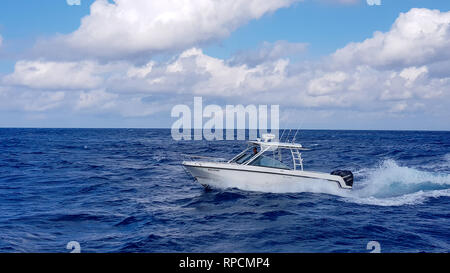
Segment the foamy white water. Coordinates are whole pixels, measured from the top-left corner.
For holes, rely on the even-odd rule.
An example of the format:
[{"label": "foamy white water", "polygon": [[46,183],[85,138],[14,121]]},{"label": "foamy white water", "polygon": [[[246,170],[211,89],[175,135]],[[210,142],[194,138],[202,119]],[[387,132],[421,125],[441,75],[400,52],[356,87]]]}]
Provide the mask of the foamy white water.
[{"label": "foamy white water", "polygon": [[366,169],[359,173],[364,173],[362,180],[356,179],[353,191],[347,195],[343,195],[345,201],[371,205],[388,206],[395,206],[420,204],[431,198],[436,198],[444,196],[450,196],[450,174],[423,171],[408,167],[400,166],[393,160],[384,160],[378,167],[371,169]]}]

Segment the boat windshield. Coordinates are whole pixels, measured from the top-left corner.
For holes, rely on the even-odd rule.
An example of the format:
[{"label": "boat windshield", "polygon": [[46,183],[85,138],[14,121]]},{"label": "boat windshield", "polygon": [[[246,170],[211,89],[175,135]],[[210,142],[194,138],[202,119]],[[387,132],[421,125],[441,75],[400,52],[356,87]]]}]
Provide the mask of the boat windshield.
[{"label": "boat windshield", "polygon": [[291,169],[281,162],[271,157],[267,157],[267,156],[262,155],[259,157],[249,164],[249,165],[256,166],[266,167],[282,169]]},{"label": "boat windshield", "polygon": [[232,161],[238,164],[242,164],[246,162],[253,157],[254,154],[252,153],[245,153],[243,154],[239,157]]}]

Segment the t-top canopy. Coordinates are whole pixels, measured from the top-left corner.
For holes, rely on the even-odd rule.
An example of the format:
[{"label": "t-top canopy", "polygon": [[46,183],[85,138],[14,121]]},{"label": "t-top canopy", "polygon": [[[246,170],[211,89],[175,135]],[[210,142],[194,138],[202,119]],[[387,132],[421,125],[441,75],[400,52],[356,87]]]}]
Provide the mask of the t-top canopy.
[{"label": "t-top canopy", "polygon": [[258,138],[256,141],[248,141],[249,144],[260,146],[262,150],[269,151],[274,151],[278,149],[288,149],[305,150],[305,151],[310,149],[303,148],[301,144],[297,144],[292,142],[277,142],[273,141],[276,137],[275,135],[271,134],[263,134],[261,139]]},{"label": "t-top canopy", "polygon": [[248,143],[255,145],[257,145],[263,147],[270,147],[269,150],[284,149],[293,149],[304,150],[306,151],[311,149],[304,148],[301,144],[300,144],[285,142],[267,142],[259,140],[255,140],[257,141],[248,141]]}]

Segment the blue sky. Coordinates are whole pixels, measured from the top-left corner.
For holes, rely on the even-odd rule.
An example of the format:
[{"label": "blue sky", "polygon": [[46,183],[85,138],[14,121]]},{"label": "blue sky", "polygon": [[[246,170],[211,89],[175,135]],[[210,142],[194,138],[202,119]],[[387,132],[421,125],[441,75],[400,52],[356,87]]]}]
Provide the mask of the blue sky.
[{"label": "blue sky", "polygon": [[[450,4],[447,0],[410,1],[382,0],[380,5],[371,6],[362,0],[307,0],[303,1],[275,0],[259,9],[243,1],[233,14],[224,7],[210,6],[210,26],[195,15],[208,5],[198,4],[174,5],[173,12],[176,17],[166,21],[164,31],[152,28],[153,19],[170,15],[173,8],[157,1],[152,4],[137,1],[133,4],[127,4],[123,1],[98,1],[97,16],[92,16],[90,8],[93,1],[81,0],[81,5],[68,5],[65,0],[45,0],[39,1],[7,0],[2,2],[0,14],[0,94],[5,102],[0,105],[0,127],[170,127],[173,120],[170,116],[171,106],[178,104],[192,104],[194,95],[202,95],[207,102],[220,104],[280,104],[284,127],[296,126],[293,122],[299,115],[307,117],[303,126],[309,128],[354,129],[408,129],[449,130],[449,77],[446,51],[448,38],[432,32],[450,24],[447,20]],[[417,28],[425,27],[428,36],[407,37],[403,44],[416,44],[422,46],[404,48],[412,53],[401,58],[389,53],[371,58],[365,56],[363,41],[369,39],[370,46],[381,46],[374,38],[375,31],[381,33],[385,43],[396,40],[395,36],[409,31],[401,26],[410,24]],[[127,14],[136,20],[124,22],[122,17],[104,18],[107,10],[116,14]],[[387,85],[379,88],[370,82],[370,73]],[[437,28],[425,26],[422,17],[437,23]],[[192,14],[177,13],[184,9],[195,10]],[[232,79],[243,74],[248,75],[237,82]],[[62,80],[64,70],[72,80]],[[99,31],[109,34],[97,38]],[[88,20],[83,26],[80,21],[84,17]],[[266,85],[258,86],[259,81],[267,81]],[[425,44],[435,38],[437,43]],[[378,52],[389,51],[387,46]],[[393,27],[399,20],[398,29]],[[171,74],[165,73],[175,67]],[[226,70],[227,77],[220,74]],[[402,20],[400,13],[406,14]],[[42,73],[33,73],[40,69]]]},{"label": "blue sky", "polygon": [[[230,37],[205,47],[205,52],[216,57],[227,58],[237,51],[257,47],[261,42],[268,41],[286,40],[292,42],[305,42],[311,44],[309,54],[315,58],[330,53],[352,41],[361,41],[371,36],[374,31],[387,31],[398,16],[400,12],[406,12],[413,8],[421,8],[438,9],[442,11],[450,11],[450,2],[443,0],[389,0],[383,0],[381,6],[369,6],[364,1],[360,1],[356,4],[333,4],[322,1],[307,0],[287,8],[282,8],[271,14],[267,14],[258,20],[254,20],[242,26],[232,33]],[[19,43],[25,40],[27,44],[42,37],[48,37],[58,33],[69,33],[76,30],[80,25],[80,19],[89,14],[89,8],[94,0],[82,0],[80,5],[68,5],[65,0],[44,0],[38,1],[16,0],[5,0],[0,11],[0,32],[4,38]],[[11,65],[3,70],[12,70]]]},{"label": "blue sky", "polygon": [[445,11],[450,10],[450,2],[443,0],[420,1],[416,0],[384,0],[381,6],[370,6],[361,1],[356,4],[349,4],[345,5],[324,3],[319,1],[308,1],[297,4],[289,8],[281,9],[273,14],[265,16],[259,20],[255,20],[237,30],[227,39],[207,49],[206,52],[221,57],[228,57],[234,52],[244,48],[253,48],[263,41],[269,41],[286,40],[292,42],[305,42],[310,44],[309,53],[311,57],[318,57],[329,54],[351,42],[361,41],[370,37],[374,31],[387,31],[401,12],[406,12],[415,7],[423,7]]}]

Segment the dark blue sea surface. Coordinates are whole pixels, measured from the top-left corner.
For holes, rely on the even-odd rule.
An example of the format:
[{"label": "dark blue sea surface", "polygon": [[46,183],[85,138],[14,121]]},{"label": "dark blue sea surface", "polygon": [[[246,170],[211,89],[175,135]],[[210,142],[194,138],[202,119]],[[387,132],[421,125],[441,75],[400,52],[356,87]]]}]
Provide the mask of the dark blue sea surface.
[{"label": "dark blue sea surface", "polygon": [[336,131],[322,131],[304,130],[297,137],[298,142],[314,150],[304,153],[305,169],[330,172],[335,169],[349,169],[355,173],[355,188],[350,192],[326,194],[318,192],[280,193],[247,192],[236,189],[218,189],[207,191],[187,174],[181,166],[182,153],[230,158],[246,146],[244,141],[173,141],[169,130],[163,129],[0,129],[0,252],[70,252],[66,248],[68,241],[80,242],[82,252],[370,252],[366,248],[368,241],[380,242],[382,252],[450,252],[450,132]]}]

